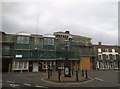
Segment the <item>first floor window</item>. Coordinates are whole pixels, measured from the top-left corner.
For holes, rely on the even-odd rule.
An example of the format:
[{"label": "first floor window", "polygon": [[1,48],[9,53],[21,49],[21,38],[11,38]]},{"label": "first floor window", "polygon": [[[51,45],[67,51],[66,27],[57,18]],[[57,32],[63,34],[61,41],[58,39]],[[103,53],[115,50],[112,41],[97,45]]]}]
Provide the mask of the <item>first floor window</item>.
[{"label": "first floor window", "polygon": [[102,55],[98,55],[98,59],[103,59],[103,56]]},{"label": "first floor window", "polygon": [[113,60],[117,59],[116,58],[116,55],[112,55]]}]

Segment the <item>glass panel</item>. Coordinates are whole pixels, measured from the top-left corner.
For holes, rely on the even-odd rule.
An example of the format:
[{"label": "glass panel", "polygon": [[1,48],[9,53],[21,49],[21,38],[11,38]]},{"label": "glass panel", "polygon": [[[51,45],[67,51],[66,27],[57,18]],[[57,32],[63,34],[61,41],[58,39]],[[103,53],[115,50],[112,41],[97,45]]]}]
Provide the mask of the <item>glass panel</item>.
[{"label": "glass panel", "polygon": [[24,69],[27,69],[27,62],[24,62]]},{"label": "glass panel", "polygon": [[54,39],[52,38],[44,38],[44,45],[54,45]]}]

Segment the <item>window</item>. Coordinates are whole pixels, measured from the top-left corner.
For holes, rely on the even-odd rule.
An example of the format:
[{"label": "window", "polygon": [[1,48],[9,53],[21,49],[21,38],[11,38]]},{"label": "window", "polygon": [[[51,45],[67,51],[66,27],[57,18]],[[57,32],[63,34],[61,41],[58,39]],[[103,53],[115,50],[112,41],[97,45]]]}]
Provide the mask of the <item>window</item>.
[{"label": "window", "polygon": [[28,64],[29,63],[25,62],[22,64],[24,65],[24,69],[28,69]]},{"label": "window", "polygon": [[17,43],[28,44],[29,44],[29,37],[23,36],[17,36]]},{"label": "window", "polygon": [[109,49],[105,48],[105,51],[108,52],[109,52]]},{"label": "window", "polygon": [[52,38],[44,38],[44,45],[54,45],[54,39]]},{"label": "window", "polygon": [[101,52],[101,48],[98,48],[98,52]]},{"label": "window", "polygon": [[106,57],[106,59],[110,59],[109,54],[107,54]]},{"label": "window", "polygon": [[28,62],[26,61],[14,61],[14,70],[24,70],[28,69]]},{"label": "window", "polygon": [[14,69],[18,69],[18,66],[19,62],[15,61],[14,62]]},{"label": "window", "polygon": [[116,55],[112,55],[113,60],[117,59],[116,58]]},{"label": "window", "polygon": [[115,49],[112,49],[112,52],[115,52]]},{"label": "window", "polygon": [[22,69],[23,65],[22,66],[22,62],[19,62],[18,67],[18,69]]},{"label": "window", "polygon": [[104,58],[103,57],[102,55],[98,55],[98,58],[99,60]]}]

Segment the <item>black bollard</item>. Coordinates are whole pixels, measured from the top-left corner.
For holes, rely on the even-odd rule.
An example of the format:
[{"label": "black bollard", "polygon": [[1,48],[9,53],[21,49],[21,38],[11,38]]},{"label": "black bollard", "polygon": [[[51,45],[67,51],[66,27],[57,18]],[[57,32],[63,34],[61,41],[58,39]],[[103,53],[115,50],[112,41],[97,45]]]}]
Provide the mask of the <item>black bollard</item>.
[{"label": "black bollard", "polygon": [[88,79],[88,77],[87,70],[85,70],[86,79]]},{"label": "black bollard", "polygon": [[73,74],[73,68],[72,70],[72,76]]},{"label": "black bollard", "polygon": [[76,81],[78,81],[78,70],[76,70]]},{"label": "black bollard", "polygon": [[48,80],[50,77],[50,69],[48,69]]},{"label": "black bollard", "polygon": [[84,78],[84,70],[82,68],[82,75]]},{"label": "black bollard", "polygon": [[60,78],[61,72],[62,71],[58,70],[58,81],[60,81]]},{"label": "black bollard", "polygon": [[51,76],[52,78],[52,74],[53,70],[51,68]]}]

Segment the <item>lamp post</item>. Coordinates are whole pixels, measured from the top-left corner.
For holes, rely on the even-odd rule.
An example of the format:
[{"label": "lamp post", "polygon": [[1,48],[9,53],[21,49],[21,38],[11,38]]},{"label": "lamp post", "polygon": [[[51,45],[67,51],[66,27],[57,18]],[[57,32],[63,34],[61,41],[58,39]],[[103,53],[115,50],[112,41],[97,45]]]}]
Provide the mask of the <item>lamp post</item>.
[{"label": "lamp post", "polygon": [[69,60],[68,51],[68,42],[70,41],[66,40],[65,51],[65,56],[64,69],[64,77],[71,77],[71,64]]}]

